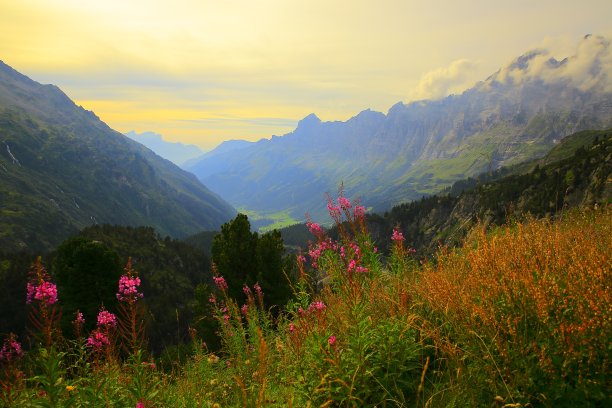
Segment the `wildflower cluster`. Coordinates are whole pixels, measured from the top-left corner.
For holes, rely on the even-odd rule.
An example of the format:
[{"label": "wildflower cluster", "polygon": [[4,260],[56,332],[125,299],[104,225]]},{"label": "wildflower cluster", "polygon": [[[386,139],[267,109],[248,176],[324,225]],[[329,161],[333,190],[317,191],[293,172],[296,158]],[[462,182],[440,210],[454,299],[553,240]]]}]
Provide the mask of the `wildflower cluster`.
[{"label": "wildflower cluster", "polygon": [[50,277],[43,265],[41,257],[38,257],[32,266],[26,286],[26,304],[32,305],[30,316],[31,322],[36,330],[40,332],[43,341],[47,348],[51,347],[53,341],[53,337],[59,334],[59,329],[58,325],[59,317],[56,306],[58,299],[58,293],[56,285],[52,282]]},{"label": "wildflower cluster", "polygon": [[33,301],[37,301],[47,305],[52,305],[56,303],[58,299],[58,294],[56,285],[50,281],[50,277],[43,268],[40,272],[32,276],[26,287],[27,291],[26,298],[26,303],[30,305]]},{"label": "wildflower cluster", "polygon": [[22,357],[23,353],[21,345],[17,340],[17,336],[15,334],[11,333],[4,341],[2,348],[0,350],[0,363],[8,363]]},{"label": "wildflower cluster", "polygon": [[219,290],[224,291],[228,289],[228,287],[227,283],[223,277],[217,276],[219,277],[213,277],[214,282],[216,286],[217,286]]},{"label": "wildflower cluster", "polygon": [[92,332],[87,340],[87,346],[91,347],[93,351],[102,351],[105,347],[110,345],[113,331],[117,324],[117,319],[114,314],[102,308],[98,314],[97,319],[97,328]]},{"label": "wildflower cluster", "polygon": [[92,332],[90,336],[87,340],[87,345],[95,351],[101,350],[104,347],[110,344],[110,341],[107,335],[102,331],[97,329]]},{"label": "wildflower cluster", "polygon": [[118,300],[128,302],[134,302],[140,298],[143,298],[144,295],[140,292],[138,292],[138,286],[140,286],[141,281],[138,276],[122,275],[119,281],[119,287],[118,291],[116,295]]}]

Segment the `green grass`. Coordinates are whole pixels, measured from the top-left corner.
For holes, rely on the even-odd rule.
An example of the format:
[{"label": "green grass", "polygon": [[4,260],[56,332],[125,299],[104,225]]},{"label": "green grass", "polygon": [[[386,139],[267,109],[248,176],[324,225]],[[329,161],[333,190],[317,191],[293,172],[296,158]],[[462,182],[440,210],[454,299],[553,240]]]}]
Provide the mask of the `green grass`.
[{"label": "green grass", "polygon": [[238,212],[247,215],[252,224],[257,230],[259,232],[263,233],[271,231],[275,229],[280,229],[304,222],[293,218],[289,210],[290,209],[276,212],[259,212],[254,210],[250,210],[244,207],[238,208]]}]

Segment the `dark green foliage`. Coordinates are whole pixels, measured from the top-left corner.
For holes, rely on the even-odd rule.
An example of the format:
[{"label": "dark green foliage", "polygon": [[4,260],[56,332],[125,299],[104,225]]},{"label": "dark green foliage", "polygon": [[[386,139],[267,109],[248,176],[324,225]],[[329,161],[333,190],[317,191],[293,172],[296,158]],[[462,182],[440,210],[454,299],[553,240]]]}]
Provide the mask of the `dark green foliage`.
[{"label": "dark green foliage", "polygon": [[31,266],[35,259],[33,255],[22,253],[12,254],[0,253],[0,336],[4,337],[11,332],[16,333],[22,340],[25,333],[25,323],[27,320],[26,303],[26,290],[27,274]]},{"label": "dark green foliage", "polygon": [[244,284],[252,285],[257,281],[258,275],[257,250],[258,234],[255,232],[251,232],[249,220],[247,216],[243,214],[238,214],[234,220],[222,226],[220,234],[213,239],[212,251],[212,259],[216,266],[218,273],[226,279],[229,287],[228,291],[230,296],[235,299],[241,298],[242,294],[242,288]]},{"label": "dark green foliage", "polygon": [[102,304],[109,310],[116,310],[116,294],[118,286],[118,280],[122,273],[122,263],[117,253],[101,242],[78,236],[65,241],[58,247],[53,260],[53,269],[63,310],[62,323],[62,328],[65,335],[71,333],[70,326],[77,310],[82,312],[86,321],[85,327],[88,331],[96,326],[96,316]]},{"label": "dark green foliage", "polygon": [[283,260],[284,246],[282,237],[279,231],[275,230],[259,236],[256,232],[251,232],[248,217],[243,214],[239,214],[236,218],[230,222],[223,225],[220,233],[214,238],[212,248],[212,259],[216,266],[218,274],[224,277],[228,285],[228,294],[235,299],[243,299],[242,289],[245,284],[251,286],[258,282],[264,291],[266,305],[271,306],[284,304],[290,295],[289,283],[283,271]]},{"label": "dark green foliage", "polygon": [[[150,347],[158,353],[166,346],[188,341],[188,328],[194,318],[195,295],[194,291],[196,286],[211,280],[209,259],[203,254],[186,243],[166,237],[162,238],[151,227],[137,227],[139,228],[103,225],[89,227],[82,231],[79,236],[90,241],[99,241],[118,254],[122,267],[127,262],[128,258],[132,257],[133,267],[142,279],[141,290],[144,294],[143,302],[146,307],[147,329],[146,333]],[[119,285],[116,279],[113,285],[113,297]]]},{"label": "dark green foliage", "polygon": [[284,249],[283,241],[281,234],[277,229],[261,235],[257,243],[257,253],[258,279],[265,295],[266,304],[271,306],[274,305],[282,306],[286,303],[291,295],[291,291],[289,287],[287,278],[284,271],[283,255]]},{"label": "dark green foliage", "polygon": [[183,241],[202,252],[209,257],[211,256],[211,250],[214,237],[220,232],[216,231],[203,231],[196,234],[190,236],[183,239]]},{"label": "dark green foliage", "polygon": [[215,291],[210,285],[204,283],[198,285],[195,290],[195,298],[196,302],[194,308],[195,318],[192,323],[192,327],[196,330],[196,335],[198,339],[206,344],[206,348],[211,351],[218,351],[221,347],[221,341],[217,334],[219,330],[219,325],[218,320],[214,317],[215,311],[209,300]]}]

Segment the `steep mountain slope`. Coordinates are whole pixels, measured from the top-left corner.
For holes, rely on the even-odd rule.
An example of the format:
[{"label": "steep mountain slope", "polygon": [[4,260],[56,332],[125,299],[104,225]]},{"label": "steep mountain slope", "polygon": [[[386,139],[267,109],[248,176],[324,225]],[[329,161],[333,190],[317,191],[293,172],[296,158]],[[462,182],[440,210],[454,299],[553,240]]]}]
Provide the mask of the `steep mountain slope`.
[{"label": "steep mountain slope", "polygon": [[234,216],[235,212],[232,207],[201,184],[195,177],[156,155],[152,151],[111,129],[91,112],[76,106],[58,87],[36,83],[0,61],[0,245],[6,250],[48,250],[68,236],[89,225],[100,223],[154,226],[160,233],[180,237],[205,229],[214,229]]},{"label": "steep mountain slope", "polygon": [[169,142],[163,139],[161,135],[151,132],[136,133],[134,130],[125,134],[129,138],[136,141],[150,149],[158,155],[174,163],[179,166],[181,166],[188,161],[201,156],[205,153],[195,145],[188,145],[177,142]]},{"label": "steep mountain slope", "polygon": [[535,51],[525,54],[485,80],[462,94],[435,101],[419,101],[408,104],[398,103],[385,114],[367,110],[345,122],[322,122],[313,114],[300,121],[295,131],[284,136],[261,141],[236,151],[225,153],[219,152],[188,167],[202,181],[237,207],[268,213],[286,211],[299,220],[308,212],[316,219],[325,219],[324,192],[334,193],[342,183],[352,197],[360,197],[376,210],[389,208],[395,204],[437,192],[456,181],[469,176],[543,155],[562,138],[581,129],[612,127],[612,86],[609,41],[601,37],[586,36],[581,42],[575,56],[559,61],[551,57],[544,51]]},{"label": "steep mountain slope", "polygon": [[378,245],[384,248],[389,246],[392,229],[398,226],[403,233],[408,244],[415,247],[421,255],[435,252],[439,244],[454,245],[462,242],[466,234],[479,221],[487,225],[499,225],[507,221],[508,217],[522,217],[528,214],[537,217],[549,216],[577,207],[592,207],[597,204],[604,205],[612,203],[612,128],[604,131],[585,131],[569,136],[542,158],[510,168],[505,168],[493,174],[485,174],[475,179],[466,180],[456,183],[446,192],[394,207],[383,216],[374,215],[369,218],[369,224]]}]

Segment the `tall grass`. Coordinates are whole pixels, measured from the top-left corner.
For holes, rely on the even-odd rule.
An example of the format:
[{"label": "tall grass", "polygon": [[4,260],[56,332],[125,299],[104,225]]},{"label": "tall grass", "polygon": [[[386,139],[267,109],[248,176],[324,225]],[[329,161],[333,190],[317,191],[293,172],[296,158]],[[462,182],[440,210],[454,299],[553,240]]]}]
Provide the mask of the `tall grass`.
[{"label": "tall grass", "polygon": [[[491,230],[476,227],[461,248],[442,249],[429,262],[418,262],[399,231],[394,231],[392,252],[384,258],[373,245],[366,230],[363,209],[340,196],[337,201],[329,200],[328,208],[341,233],[337,242],[326,236],[316,223],[308,223],[314,238],[307,254],[298,258],[300,277],[294,284],[294,296],[282,313],[273,315],[265,309],[260,286],[244,287],[244,299],[230,299],[224,277],[215,276],[217,291],[210,299],[219,327],[223,348],[213,355],[193,332],[192,357],[169,373],[160,371],[143,351],[139,312],[125,313],[122,338],[129,353],[100,354],[82,338],[73,343],[54,338],[54,352],[30,350],[24,357],[13,336],[8,338],[2,356],[2,396],[5,406],[269,407],[358,407],[609,406],[611,390],[609,370],[612,304],[611,289],[612,209],[574,211],[554,220],[528,219]],[[135,272],[129,269],[129,279],[135,279]],[[44,335],[39,346],[46,351]]]}]

